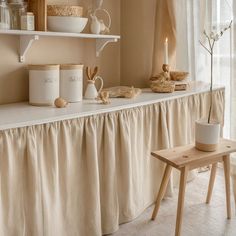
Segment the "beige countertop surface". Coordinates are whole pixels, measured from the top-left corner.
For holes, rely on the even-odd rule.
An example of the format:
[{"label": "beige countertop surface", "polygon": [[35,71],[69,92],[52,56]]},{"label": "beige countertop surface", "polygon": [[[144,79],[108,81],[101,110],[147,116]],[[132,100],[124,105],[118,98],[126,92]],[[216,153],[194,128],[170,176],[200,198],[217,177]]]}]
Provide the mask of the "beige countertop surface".
[{"label": "beige countertop surface", "polygon": [[[125,109],[128,109],[140,106],[143,106],[156,103],[163,101],[170,100],[205,92],[209,91],[209,84],[201,82],[191,82],[188,91],[177,91],[173,93],[167,93],[163,94],[159,93],[154,93],[149,89],[143,89],[142,94],[135,98],[134,99],[118,98],[111,99],[111,103],[107,105],[104,105],[97,101],[85,100],[81,102],[75,103],[71,103],[65,108],[58,109],[58,108],[52,106],[46,107],[38,107],[29,105],[27,102],[21,103],[16,103],[5,105],[0,105],[0,130],[3,130],[28,126],[48,123],[58,121],[71,119],[95,115],[104,113],[113,112]],[[224,86],[215,86],[213,90],[224,89]]]}]

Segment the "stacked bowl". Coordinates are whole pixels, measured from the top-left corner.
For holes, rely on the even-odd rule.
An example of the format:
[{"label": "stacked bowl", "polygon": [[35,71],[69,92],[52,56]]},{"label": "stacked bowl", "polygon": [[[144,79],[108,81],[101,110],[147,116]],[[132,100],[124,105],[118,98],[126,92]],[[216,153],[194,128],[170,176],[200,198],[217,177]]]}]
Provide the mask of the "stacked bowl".
[{"label": "stacked bowl", "polygon": [[88,18],[81,17],[83,16],[83,7],[79,6],[56,5],[48,5],[47,8],[47,15],[48,29],[49,31],[62,32],[77,33],[81,33],[84,29],[88,21]]}]

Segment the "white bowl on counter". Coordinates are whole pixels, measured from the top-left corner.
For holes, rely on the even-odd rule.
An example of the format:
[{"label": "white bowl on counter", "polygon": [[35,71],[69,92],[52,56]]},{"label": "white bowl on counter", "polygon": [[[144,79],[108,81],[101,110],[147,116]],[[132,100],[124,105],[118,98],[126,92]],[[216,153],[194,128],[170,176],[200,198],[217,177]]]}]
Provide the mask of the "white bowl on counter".
[{"label": "white bowl on counter", "polygon": [[88,21],[88,18],[77,17],[69,16],[49,16],[47,17],[48,23],[48,29],[49,31],[60,32],[79,33],[81,33],[84,29],[85,28]]}]

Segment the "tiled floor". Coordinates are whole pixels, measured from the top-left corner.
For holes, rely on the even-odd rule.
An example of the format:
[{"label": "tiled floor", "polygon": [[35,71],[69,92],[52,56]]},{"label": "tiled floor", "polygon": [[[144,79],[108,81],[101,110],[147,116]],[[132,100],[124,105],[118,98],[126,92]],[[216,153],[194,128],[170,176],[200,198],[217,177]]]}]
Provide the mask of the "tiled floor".
[{"label": "tiled floor", "polygon": [[[196,179],[187,185],[185,203],[184,217],[183,221],[182,234],[184,236],[236,236],[236,224],[235,207],[233,195],[231,199],[232,203],[232,220],[226,220],[225,192],[224,183],[224,178],[222,169],[218,169],[217,172],[218,172],[213,192],[212,200],[209,206],[204,203],[208,186],[209,172],[200,173]],[[153,206],[149,208],[139,217],[135,220],[129,223],[121,225],[119,230],[111,236],[169,236],[174,235],[176,217],[177,197],[177,190],[174,198],[169,198],[162,201],[160,210],[155,221],[150,221],[151,213],[152,215]]]}]

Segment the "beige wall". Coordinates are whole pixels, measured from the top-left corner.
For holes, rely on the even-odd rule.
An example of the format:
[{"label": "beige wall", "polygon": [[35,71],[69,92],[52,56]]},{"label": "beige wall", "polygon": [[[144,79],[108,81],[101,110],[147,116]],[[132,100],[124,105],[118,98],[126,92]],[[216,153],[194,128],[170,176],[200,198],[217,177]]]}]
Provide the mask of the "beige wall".
[{"label": "beige wall", "polygon": [[121,38],[122,36],[121,45],[121,85],[134,85],[140,87],[147,87],[148,83],[148,79],[150,78],[152,71],[152,62],[154,39],[154,24],[155,20],[156,0],[121,0]]},{"label": "beige wall", "polygon": [[[0,104],[24,101],[28,100],[28,79],[27,64],[42,63],[83,63],[85,66],[89,65],[91,66],[98,65],[100,69],[100,75],[104,78],[105,86],[112,86],[120,84],[120,48],[119,43],[109,44],[104,50],[99,58],[95,58],[95,40],[75,39],[47,37],[41,37],[40,40],[35,42],[29,51],[26,57],[26,62],[22,64],[18,62],[18,54],[19,36],[12,36],[0,35]],[[111,34],[120,34],[120,0],[104,0],[104,6],[111,14],[113,20],[112,25]],[[61,2],[72,3],[77,1],[70,0],[68,1],[58,1]],[[87,5],[91,5],[91,1],[87,1]]]}]

